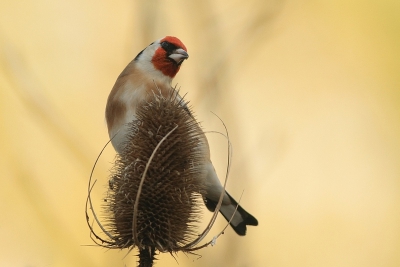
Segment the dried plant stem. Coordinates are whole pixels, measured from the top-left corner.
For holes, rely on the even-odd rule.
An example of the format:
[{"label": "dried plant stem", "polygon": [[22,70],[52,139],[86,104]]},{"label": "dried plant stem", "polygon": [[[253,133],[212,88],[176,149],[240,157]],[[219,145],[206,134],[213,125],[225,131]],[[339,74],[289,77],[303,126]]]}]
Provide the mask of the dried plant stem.
[{"label": "dried plant stem", "polygon": [[155,249],[153,246],[152,248],[148,248],[140,249],[139,252],[139,263],[138,267],[152,267],[155,257]]},{"label": "dried plant stem", "polygon": [[[88,206],[93,216],[96,221],[97,224],[102,230],[110,239],[110,240],[114,240],[114,238],[109,232],[105,230],[102,224],[99,220],[94,210],[94,209],[91,197],[91,192],[97,181],[98,180],[95,180],[92,185],[92,179],[94,171],[97,165],[99,159],[105,149],[112,139],[110,139],[104,146],[97,157],[91,171],[88,186],[88,193],[86,201],[85,209],[86,219],[88,225],[90,229],[90,236],[91,238],[96,244],[102,246],[106,246],[103,243],[109,244],[112,243],[108,241],[103,239],[97,235],[93,229],[93,227],[89,221],[90,219],[88,212]],[[96,240],[100,240],[102,243],[100,243]],[[92,235],[94,235],[96,239],[94,239]]]}]

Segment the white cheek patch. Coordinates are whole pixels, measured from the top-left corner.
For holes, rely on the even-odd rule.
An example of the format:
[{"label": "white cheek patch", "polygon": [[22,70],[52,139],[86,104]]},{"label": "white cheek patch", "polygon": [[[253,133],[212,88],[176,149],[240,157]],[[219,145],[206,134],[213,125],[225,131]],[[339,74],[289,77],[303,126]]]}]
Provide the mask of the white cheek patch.
[{"label": "white cheek patch", "polygon": [[157,40],[146,48],[138,58],[135,62],[138,69],[142,72],[146,74],[148,74],[149,77],[156,82],[170,85],[172,81],[172,78],[163,74],[160,70],[156,69],[155,68],[152,61],[154,55],[157,49],[160,48],[160,40]]},{"label": "white cheek patch", "polygon": [[152,80],[156,82],[164,84],[168,84],[170,85],[172,81],[172,78],[163,74],[161,70],[155,69],[153,64],[150,59],[150,61],[144,61],[138,62],[137,66],[139,70],[140,70],[144,73],[148,74],[148,77],[151,77]]}]

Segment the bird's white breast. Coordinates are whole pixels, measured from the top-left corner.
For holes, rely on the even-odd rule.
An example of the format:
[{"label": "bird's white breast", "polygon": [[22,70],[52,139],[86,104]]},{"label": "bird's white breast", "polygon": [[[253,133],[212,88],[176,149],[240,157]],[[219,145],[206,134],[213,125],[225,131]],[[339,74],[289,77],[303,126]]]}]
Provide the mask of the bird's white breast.
[{"label": "bird's white breast", "polygon": [[129,123],[130,123],[137,119],[136,114],[136,110],[139,103],[145,100],[146,94],[146,89],[144,85],[135,86],[132,82],[128,80],[123,86],[122,92],[118,97],[118,101],[124,104],[125,108],[125,112],[119,122],[113,126],[109,133],[110,138],[112,138],[112,144],[119,154],[122,152],[123,146],[127,139],[129,128]]}]

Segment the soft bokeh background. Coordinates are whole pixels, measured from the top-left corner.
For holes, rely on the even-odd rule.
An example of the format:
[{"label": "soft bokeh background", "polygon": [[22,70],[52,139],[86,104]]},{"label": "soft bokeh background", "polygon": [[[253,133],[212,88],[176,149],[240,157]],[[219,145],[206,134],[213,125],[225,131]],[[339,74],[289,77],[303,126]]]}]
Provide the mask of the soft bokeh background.
[{"label": "soft bokeh background", "polygon": [[[221,123],[210,111],[217,113],[227,125],[234,148],[233,162],[228,189],[237,198],[244,190],[241,204],[259,219],[259,227],[249,227],[247,237],[239,237],[229,228],[216,245],[197,252],[202,256],[178,254],[175,259],[168,254],[160,256],[156,266],[400,266],[400,1],[387,1],[334,1],[292,0],[202,1],[145,0],[139,1],[21,1],[1,0],[0,5],[0,173],[0,266],[48,267],[69,266],[136,266],[136,252],[124,257],[127,251],[113,251],[91,246],[84,210],[89,174],[98,153],[108,139],[104,118],[104,108],[109,91],[120,72],[137,53],[155,39],[168,35],[178,36],[187,46],[190,56],[175,80],[185,92],[206,131],[224,131]],[[98,183],[94,195],[100,202],[114,153],[110,146],[101,159],[95,173]],[[226,140],[215,134],[209,134],[214,162],[222,178],[226,165]],[[219,218],[210,238],[224,226],[224,220]]]}]

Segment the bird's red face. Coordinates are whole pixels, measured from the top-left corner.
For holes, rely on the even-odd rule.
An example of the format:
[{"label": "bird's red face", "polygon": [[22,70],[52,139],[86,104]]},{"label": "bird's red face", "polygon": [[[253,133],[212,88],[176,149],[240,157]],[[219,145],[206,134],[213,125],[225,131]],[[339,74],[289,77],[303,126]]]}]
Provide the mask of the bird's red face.
[{"label": "bird's red face", "polygon": [[160,40],[160,47],[156,50],[152,59],[152,62],[155,68],[161,71],[163,74],[172,78],[177,74],[183,61],[189,57],[187,50],[185,46],[177,37],[168,36]]}]

